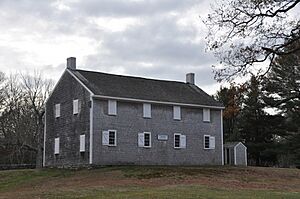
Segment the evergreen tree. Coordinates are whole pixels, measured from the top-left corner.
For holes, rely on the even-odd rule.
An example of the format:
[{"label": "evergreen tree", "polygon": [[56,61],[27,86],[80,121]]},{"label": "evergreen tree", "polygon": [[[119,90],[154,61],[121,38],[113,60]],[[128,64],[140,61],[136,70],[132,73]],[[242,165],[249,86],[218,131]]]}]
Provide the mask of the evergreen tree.
[{"label": "evergreen tree", "polygon": [[[279,113],[278,114],[283,116],[286,118],[285,123],[286,127],[283,142],[285,145],[283,153],[286,154],[290,154],[290,153],[294,155],[294,164],[300,167],[300,51],[293,54],[281,56],[276,58],[268,75],[264,82],[264,88],[266,97],[265,100],[270,106],[278,109]],[[294,45],[300,46],[300,40]],[[288,47],[286,50],[290,50]]]},{"label": "evergreen tree", "polygon": [[239,127],[241,136],[245,141],[248,148],[249,159],[254,161],[256,166],[263,166],[272,165],[276,163],[276,151],[274,150],[277,143],[276,141],[277,135],[283,127],[282,125],[282,117],[269,115],[265,110],[266,105],[263,100],[263,94],[260,83],[254,76],[252,76],[248,85],[247,91],[244,99],[243,108],[241,112],[241,118],[239,123]]}]

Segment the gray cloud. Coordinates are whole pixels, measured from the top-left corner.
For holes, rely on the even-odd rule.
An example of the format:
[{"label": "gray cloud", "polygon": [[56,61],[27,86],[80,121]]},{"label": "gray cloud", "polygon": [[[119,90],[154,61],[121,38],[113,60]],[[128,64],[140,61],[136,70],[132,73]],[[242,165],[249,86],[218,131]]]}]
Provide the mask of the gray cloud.
[{"label": "gray cloud", "polygon": [[[208,0],[152,0],[148,1],[110,0],[60,1],[45,1],[23,0],[14,1],[8,0],[1,0],[0,5],[0,32],[8,32],[10,36],[19,37],[33,37],[36,42],[43,44],[53,41],[59,41],[64,42],[62,38],[69,38],[76,36],[89,39],[96,48],[92,53],[81,55],[81,67],[101,71],[149,77],[154,78],[171,79],[184,81],[186,72],[195,72],[197,81],[200,86],[208,86],[214,84],[212,71],[210,66],[217,61],[212,55],[205,52],[205,42],[198,37],[203,36],[199,27],[191,23],[184,27],[177,22],[191,9],[197,7],[206,8]],[[32,50],[31,46],[27,46],[28,52],[12,48],[8,49],[0,45],[0,52],[7,52],[0,55],[0,59],[3,63],[7,63],[12,68],[20,68],[19,63],[24,63],[29,70],[31,63],[35,63],[35,60],[26,60],[23,55]],[[99,26],[94,22],[99,18],[109,18],[121,20],[127,17],[135,19],[139,23],[133,23],[123,30],[119,31],[111,31]],[[48,59],[39,68],[46,73],[57,75],[64,69],[64,59],[58,66],[50,65]],[[63,1],[67,9],[58,9],[57,5]],[[200,13],[196,13],[190,18],[197,18]],[[16,61],[6,61],[14,57]],[[38,48],[36,54],[42,53]],[[0,65],[2,71],[5,65]]]},{"label": "gray cloud", "polygon": [[[212,76],[211,64],[215,62],[214,57],[210,54],[206,53],[204,49],[204,42],[192,42],[199,34],[198,30],[192,27],[188,28],[183,28],[176,23],[178,16],[173,16],[157,15],[159,16],[146,17],[143,24],[132,26],[123,32],[107,33],[102,33],[103,42],[97,53],[86,57],[86,66],[92,69],[103,70],[109,72],[113,72],[120,68],[127,74],[172,79],[183,80],[185,72],[193,72],[198,73],[199,79],[198,84],[207,85],[214,83]],[[103,46],[106,51],[102,53]],[[141,64],[146,62],[146,67]]]},{"label": "gray cloud", "polygon": [[101,0],[103,1],[95,0],[84,0],[86,1],[81,1],[70,3],[69,5],[76,13],[80,13],[85,15],[96,16],[110,16],[114,17],[116,16],[120,17],[120,16],[124,17],[135,16],[152,16],[158,14],[160,14],[165,12],[176,11],[182,10],[188,8],[196,2],[200,2],[202,1],[188,0],[157,0],[139,1],[117,0]]}]

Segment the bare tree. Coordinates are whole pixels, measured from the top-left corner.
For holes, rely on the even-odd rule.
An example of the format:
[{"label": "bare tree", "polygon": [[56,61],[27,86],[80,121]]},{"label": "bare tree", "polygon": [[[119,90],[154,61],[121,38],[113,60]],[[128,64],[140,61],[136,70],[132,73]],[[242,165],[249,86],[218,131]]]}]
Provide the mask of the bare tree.
[{"label": "bare tree", "polygon": [[44,79],[41,74],[40,72],[36,72],[35,71],[34,76],[26,75],[21,75],[22,78],[21,83],[25,96],[26,102],[29,108],[33,111],[35,120],[35,124],[36,130],[35,128],[37,142],[37,146],[35,146],[35,147],[37,151],[37,167],[41,167],[42,165],[43,139],[44,123],[43,119],[45,111],[45,106],[46,100],[48,97],[52,89],[53,85],[53,81]]},{"label": "bare tree", "polygon": [[31,164],[36,163],[37,167],[42,166],[43,134],[43,120],[45,103],[53,84],[52,81],[43,79],[40,73],[36,72],[33,76],[20,74],[18,75],[11,75],[3,81],[0,85],[1,92],[0,97],[2,107],[0,107],[0,163],[9,164]]},{"label": "bare tree", "polygon": [[4,91],[5,85],[4,80],[5,82],[5,77],[4,73],[0,71],[0,111],[1,113],[2,107],[4,104]]},{"label": "bare tree", "polygon": [[[26,109],[25,105],[23,100],[24,96],[21,89],[19,84],[17,75],[10,75],[4,84],[2,95],[3,99],[3,108],[1,109],[0,126],[0,133],[1,143],[0,143],[2,150],[6,152],[0,155],[6,160],[1,160],[7,163],[22,163],[24,158],[22,148],[22,144],[26,138],[24,135],[26,131],[31,127],[30,122],[30,117],[24,114],[30,114]],[[24,119],[29,119],[29,121],[24,121]]]},{"label": "bare tree", "polygon": [[[261,76],[268,72],[275,57],[294,53],[300,50],[299,47],[292,48],[296,42],[300,40],[300,22],[299,18],[300,10],[299,6],[300,0],[236,0],[224,1],[224,0],[212,7],[212,11],[204,22],[207,26],[209,30],[207,37],[208,44],[208,48],[213,51],[220,61],[220,66],[214,66],[215,74],[215,78],[220,81],[225,80],[231,80],[238,76],[242,76],[247,74],[255,69],[256,73]],[[260,67],[262,64],[267,65],[265,68]]]}]

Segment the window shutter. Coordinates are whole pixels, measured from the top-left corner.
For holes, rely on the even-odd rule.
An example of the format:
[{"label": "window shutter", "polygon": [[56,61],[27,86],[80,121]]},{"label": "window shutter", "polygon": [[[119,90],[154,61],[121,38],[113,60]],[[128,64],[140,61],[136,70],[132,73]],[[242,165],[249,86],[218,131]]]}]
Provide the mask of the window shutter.
[{"label": "window shutter", "polygon": [[206,108],[204,108],[203,111],[203,121],[206,122],[210,122],[210,109]]},{"label": "window shutter", "polygon": [[144,133],[138,133],[138,146],[140,147],[144,147]]},{"label": "window shutter", "polygon": [[60,104],[56,104],[55,107],[55,116],[56,118],[60,117]]},{"label": "window shutter", "polygon": [[215,149],[215,137],[214,136],[210,136],[209,139],[209,148],[211,149]]},{"label": "window shutter", "polygon": [[85,135],[80,135],[80,152],[85,152]]},{"label": "window shutter", "polygon": [[117,101],[115,100],[108,100],[108,114],[111,115],[117,115]]},{"label": "window shutter", "polygon": [[186,135],[180,135],[180,148],[186,148]]},{"label": "window shutter", "polygon": [[181,120],[181,107],[179,106],[173,106],[173,119],[177,120]]},{"label": "window shutter", "polygon": [[103,131],[102,134],[102,144],[105,145],[109,145],[109,132],[107,131]]},{"label": "window shutter", "polygon": [[79,106],[78,108],[79,104],[79,100],[77,99],[75,100],[73,100],[73,114],[78,114],[79,112]]},{"label": "window shutter", "polygon": [[144,103],[143,106],[143,117],[146,118],[151,118],[151,104],[148,104]]},{"label": "window shutter", "polygon": [[54,154],[59,154],[59,138],[55,138],[54,149]]}]

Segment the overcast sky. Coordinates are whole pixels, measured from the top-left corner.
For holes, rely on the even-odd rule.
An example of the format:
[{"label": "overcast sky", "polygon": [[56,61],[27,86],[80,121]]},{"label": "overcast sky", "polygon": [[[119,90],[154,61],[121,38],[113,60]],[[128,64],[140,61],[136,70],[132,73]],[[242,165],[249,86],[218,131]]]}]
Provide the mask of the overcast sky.
[{"label": "overcast sky", "polygon": [[218,62],[210,53],[205,51],[205,41],[206,29],[199,16],[205,17],[209,10],[209,0],[104,0],[64,0],[59,1],[43,0],[0,0],[0,71],[7,73],[15,72],[40,70],[49,78],[58,79],[65,68],[66,57],[76,56],[78,68],[118,74],[130,75],[172,80],[185,81],[185,74],[189,72],[195,72],[197,85],[209,93],[214,95],[219,86],[213,78],[211,65]]}]

